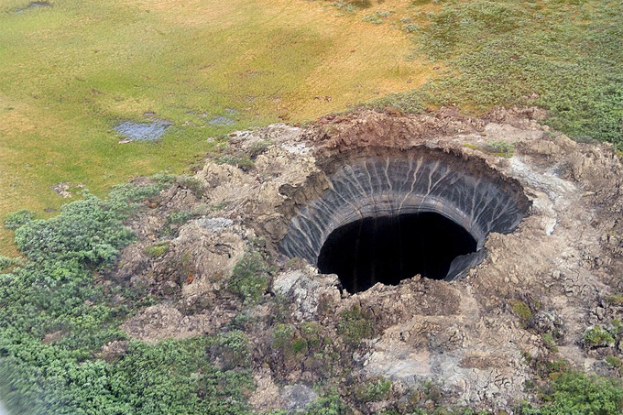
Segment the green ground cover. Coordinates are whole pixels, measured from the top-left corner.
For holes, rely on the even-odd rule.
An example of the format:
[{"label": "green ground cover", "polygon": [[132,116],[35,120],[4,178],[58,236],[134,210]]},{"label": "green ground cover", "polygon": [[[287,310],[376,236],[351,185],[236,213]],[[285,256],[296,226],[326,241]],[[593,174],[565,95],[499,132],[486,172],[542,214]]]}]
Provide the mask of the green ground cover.
[{"label": "green ground cover", "polygon": [[[297,0],[201,1],[55,0],[50,7],[27,8],[29,0],[5,0],[0,3],[0,217],[23,207],[52,216],[64,201],[50,187],[68,181],[72,187],[83,185],[96,195],[104,195],[112,185],[125,182],[131,177],[163,171],[181,172],[213,148],[205,139],[233,131],[280,121],[301,122],[395,90],[406,90],[421,82],[429,71],[419,61],[406,61],[410,43],[402,33],[381,27],[370,29],[358,19],[345,20],[338,9],[325,2],[301,2]],[[173,123],[162,140],[156,143],[132,143],[120,145],[113,126],[125,120],[147,121],[153,117]],[[0,234],[0,253],[13,254],[10,234],[2,230]],[[236,123],[225,126],[212,123],[221,116]]]},{"label": "green ground cover", "polygon": [[420,88],[406,94],[397,94],[382,100],[379,104],[390,104],[409,111],[420,111],[426,106],[456,105],[464,111],[477,114],[497,106],[538,106],[551,112],[546,123],[580,141],[600,140],[614,143],[620,150],[623,146],[623,2],[607,0],[567,0],[516,1],[504,0],[478,1],[441,1],[442,9],[433,13],[420,13],[417,7],[401,18],[403,30],[410,32],[418,53],[424,52],[443,66],[439,76]]},{"label": "green ground cover", "polygon": [[187,414],[191,413],[242,414],[249,412],[242,393],[254,387],[248,369],[237,367],[222,371],[213,365],[207,355],[208,348],[215,339],[205,337],[184,341],[167,341],[154,345],[131,341],[123,359],[101,357],[101,347],[111,341],[128,339],[119,328],[120,323],[136,309],[149,303],[150,298],[134,294],[118,286],[98,283],[95,276],[109,267],[120,249],[133,240],[133,233],[121,223],[139,207],[136,202],[156,193],[162,188],[158,183],[142,188],[127,186],[116,189],[109,199],[101,200],[93,196],[65,205],[58,216],[49,220],[33,220],[27,215],[20,215],[21,226],[16,229],[16,243],[27,259],[19,264],[3,261],[0,277],[0,374],[3,380],[0,389],[4,403],[13,414]]}]

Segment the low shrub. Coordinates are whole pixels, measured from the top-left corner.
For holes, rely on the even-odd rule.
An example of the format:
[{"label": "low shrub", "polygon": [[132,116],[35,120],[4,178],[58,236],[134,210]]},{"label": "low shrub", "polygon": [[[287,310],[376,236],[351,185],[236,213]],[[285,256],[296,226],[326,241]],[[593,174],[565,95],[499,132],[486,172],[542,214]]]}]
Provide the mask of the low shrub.
[{"label": "low shrub", "polygon": [[219,334],[212,345],[211,350],[212,356],[217,357],[221,360],[221,367],[225,370],[230,370],[238,367],[243,368],[248,368],[251,362],[251,346],[245,333],[239,330],[234,330],[229,332]]},{"label": "low shrub", "polygon": [[346,405],[342,400],[339,395],[333,394],[319,399],[311,405],[312,406],[306,410],[305,415],[346,415],[351,413],[351,412]]},{"label": "low shrub", "polygon": [[355,396],[357,400],[364,403],[380,401],[389,399],[391,396],[391,382],[386,379],[377,379],[362,383],[357,386],[355,392]]},{"label": "low shrub", "polygon": [[263,295],[267,291],[270,278],[270,268],[258,251],[247,252],[235,266],[229,284],[229,291],[239,296],[246,303],[254,304],[259,303]]},{"label": "low shrub", "polygon": [[17,264],[18,264],[19,260],[15,258],[12,258],[0,255],[0,272],[2,272]]},{"label": "low shrub", "polygon": [[178,211],[169,215],[161,229],[157,232],[161,236],[176,236],[178,232],[180,227],[188,222],[192,219],[197,217],[196,213],[189,211]]},{"label": "low shrub", "polygon": [[491,141],[487,143],[486,150],[487,152],[507,158],[509,158],[513,156],[515,149],[513,143],[506,142],[502,141]]},{"label": "low shrub", "polygon": [[252,160],[255,160],[255,158],[266,151],[272,144],[273,143],[269,140],[260,140],[252,144],[248,151],[249,158]]},{"label": "low shrub", "polygon": [[227,154],[220,156],[217,160],[217,164],[226,164],[234,166],[239,168],[244,171],[248,171],[252,170],[255,166],[253,161],[247,154],[235,155]]},{"label": "low shrub", "polygon": [[344,339],[345,343],[353,347],[358,346],[363,339],[372,338],[376,333],[374,322],[374,317],[371,313],[364,310],[357,306],[355,306],[347,311],[341,313],[341,319],[338,325],[338,334]]},{"label": "low shrub", "polygon": [[585,345],[589,348],[606,347],[614,345],[615,339],[612,333],[604,327],[597,325],[586,330],[582,338]]},{"label": "low shrub", "polygon": [[7,229],[14,230],[27,223],[33,220],[35,216],[34,212],[27,210],[21,210],[16,212],[10,213],[6,216],[5,220],[4,225]]},{"label": "low shrub", "polygon": [[522,415],[620,415],[623,410],[623,386],[619,380],[585,374],[580,372],[568,372],[563,374],[551,384],[551,390],[547,390],[547,400],[539,408],[525,403],[518,412]]},{"label": "low shrub", "polygon": [[61,214],[54,218],[47,220],[32,220],[24,224],[16,230],[15,241],[19,249],[32,261],[50,265],[61,262],[81,263],[95,268],[116,258],[119,249],[133,241],[133,233],[123,225],[122,220],[125,216],[116,210],[116,201],[102,201],[94,196],[87,194],[84,200],[73,202],[62,207]]},{"label": "low shrub", "polygon": [[205,187],[201,181],[193,177],[185,176],[181,176],[178,180],[178,184],[183,187],[188,189],[192,192],[195,197],[200,198],[205,194]]},{"label": "low shrub", "polygon": [[[135,304],[122,286],[101,283],[101,273],[110,267],[122,248],[133,240],[133,233],[122,223],[139,206],[142,197],[150,197],[159,191],[159,185],[143,187],[127,185],[115,189],[106,201],[87,194],[84,200],[65,205],[58,216],[49,220],[25,220],[16,231],[16,241],[28,259],[12,266],[10,273],[0,275],[0,378],[0,396],[13,415],[40,414],[175,414],[208,413],[233,415],[251,413],[244,400],[254,385],[249,371],[237,367],[233,370],[218,368],[211,363],[206,351],[211,339],[203,337],[190,340],[167,340],[155,345],[130,341],[121,355],[105,356],[103,346],[114,341],[129,341],[119,327],[132,311],[148,301],[141,297]],[[234,335],[218,339],[223,348],[229,347],[237,358],[243,359],[248,354],[238,347],[242,343]]]}]

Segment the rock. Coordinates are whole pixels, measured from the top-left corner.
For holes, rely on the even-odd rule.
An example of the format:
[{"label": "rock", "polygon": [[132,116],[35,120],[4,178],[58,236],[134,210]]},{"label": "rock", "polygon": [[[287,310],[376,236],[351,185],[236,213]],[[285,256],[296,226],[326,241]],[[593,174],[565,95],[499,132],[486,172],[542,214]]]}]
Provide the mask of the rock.
[{"label": "rock", "polygon": [[325,301],[330,298],[337,302],[340,298],[340,294],[337,288],[338,282],[337,276],[333,275],[318,275],[311,266],[301,270],[297,270],[281,273],[276,276],[273,282],[273,290],[277,293],[292,299],[295,305],[295,309],[293,317],[298,320],[308,320],[312,319],[318,315],[318,307],[322,298]]},{"label": "rock", "polygon": [[73,196],[71,192],[69,192],[70,187],[71,187],[69,183],[65,182],[61,183],[59,183],[52,186],[52,190],[54,190],[57,194],[63,198],[69,198]]},{"label": "rock", "polygon": [[127,351],[129,347],[129,341],[113,341],[101,347],[101,355],[104,360],[110,362],[124,355]]},{"label": "rock", "polygon": [[263,369],[253,375],[256,386],[255,390],[249,399],[249,404],[251,405],[255,412],[263,413],[273,411],[284,407],[285,401],[280,394],[279,388],[275,383],[269,370]]},{"label": "rock", "polygon": [[202,218],[191,222],[196,226],[212,231],[219,231],[227,228],[232,226],[234,222],[230,219],[224,218]]},{"label": "rock", "polygon": [[175,294],[180,290],[180,286],[177,284],[171,281],[166,281],[163,286],[163,294],[169,296],[171,296]]},{"label": "rock", "polygon": [[285,402],[284,408],[290,413],[305,410],[318,398],[318,394],[310,388],[301,384],[297,384],[284,387],[281,393],[281,397]]},{"label": "rock", "polygon": [[130,337],[152,343],[165,339],[170,338],[182,339],[207,334],[212,334],[216,332],[231,321],[235,314],[228,310],[223,310],[216,308],[209,313],[184,316],[180,311],[173,307],[161,304],[144,309],[124,323],[121,327]]}]

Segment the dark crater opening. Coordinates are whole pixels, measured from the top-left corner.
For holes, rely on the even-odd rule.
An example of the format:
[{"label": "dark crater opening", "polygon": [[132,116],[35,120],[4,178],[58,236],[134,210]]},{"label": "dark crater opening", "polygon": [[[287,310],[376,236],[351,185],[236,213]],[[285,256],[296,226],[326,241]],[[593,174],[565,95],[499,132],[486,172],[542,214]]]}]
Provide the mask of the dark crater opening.
[{"label": "dark crater opening", "polygon": [[477,243],[470,233],[453,221],[439,214],[431,212],[409,214],[365,218],[340,227],[331,233],[322,247],[318,260],[318,267],[321,272],[327,274],[337,274],[343,287],[350,293],[354,293],[367,290],[378,282],[388,285],[396,285],[402,280],[412,277],[417,274],[434,279],[446,279],[454,259],[477,251]]}]

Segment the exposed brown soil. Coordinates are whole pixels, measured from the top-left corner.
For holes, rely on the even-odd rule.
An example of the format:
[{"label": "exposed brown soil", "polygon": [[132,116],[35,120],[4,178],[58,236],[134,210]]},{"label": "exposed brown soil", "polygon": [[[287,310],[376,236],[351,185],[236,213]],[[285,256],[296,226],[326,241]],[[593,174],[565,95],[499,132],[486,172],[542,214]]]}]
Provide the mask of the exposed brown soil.
[{"label": "exposed brown soil", "polygon": [[[252,154],[253,166],[244,168],[209,161],[193,178],[201,182],[201,192],[182,180],[151,202],[151,206],[132,223],[140,241],[125,249],[113,277],[160,296],[160,304],[140,312],[123,326],[132,337],[152,341],[214,333],[231,327],[236,316],[247,315],[244,329],[253,344],[253,367],[260,387],[251,400],[256,409],[267,410],[285,406],[286,386],[332,382],[345,390],[364,379],[387,378],[393,381],[392,395],[381,402],[362,403],[344,391],[345,398],[360,411],[369,413],[393,406],[429,379],[439,386],[445,403],[510,410],[518,401],[536,399],[526,390],[525,382],[539,377],[534,365],[527,364],[526,356],[536,362],[564,359],[579,370],[610,372],[604,357],[621,354],[620,344],[590,345],[582,339],[587,328],[597,325],[610,326],[614,318],[623,318],[623,307],[610,296],[623,293],[623,199],[621,192],[623,169],[619,158],[608,145],[579,144],[537,123],[545,115],[538,109],[495,110],[482,119],[461,117],[451,109],[419,116],[365,112],[323,118],[305,130],[279,125],[231,136],[229,154]],[[320,276],[312,265],[283,258],[278,249],[293,216],[325,190],[335,165],[378,150],[442,152],[456,158],[456,162],[493,175],[519,188],[532,203],[528,214],[513,234],[490,234],[486,240],[487,258],[463,278],[452,282],[430,280],[416,276],[396,286],[377,285],[353,296],[340,290],[336,276]],[[270,256],[275,268],[261,301],[250,305],[228,290],[233,266],[251,248]],[[294,327],[292,341],[306,337],[304,328],[313,323],[316,335],[326,340],[320,348],[307,338],[308,349],[300,353],[274,346],[274,333],[279,324]],[[179,211],[193,212],[193,219],[164,233],[168,216]],[[345,324],[361,327],[363,341],[353,343]],[[512,150],[502,155],[491,151],[491,143],[507,142]],[[163,254],[150,257],[148,248],[164,241],[169,246]],[[268,139],[271,144],[256,151]]]}]

